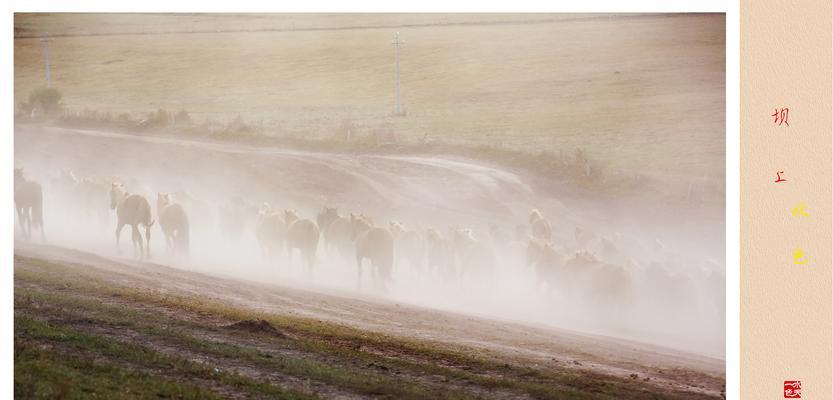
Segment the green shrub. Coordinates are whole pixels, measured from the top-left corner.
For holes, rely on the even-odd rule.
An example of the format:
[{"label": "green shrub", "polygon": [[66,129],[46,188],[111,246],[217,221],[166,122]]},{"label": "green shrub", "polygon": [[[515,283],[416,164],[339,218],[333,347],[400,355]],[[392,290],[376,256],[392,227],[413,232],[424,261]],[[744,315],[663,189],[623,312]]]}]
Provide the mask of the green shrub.
[{"label": "green shrub", "polygon": [[32,91],[28,96],[28,100],[19,104],[20,110],[26,115],[32,117],[52,117],[60,115],[63,111],[62,96],[61,92],[53,88],[40,88]]}]

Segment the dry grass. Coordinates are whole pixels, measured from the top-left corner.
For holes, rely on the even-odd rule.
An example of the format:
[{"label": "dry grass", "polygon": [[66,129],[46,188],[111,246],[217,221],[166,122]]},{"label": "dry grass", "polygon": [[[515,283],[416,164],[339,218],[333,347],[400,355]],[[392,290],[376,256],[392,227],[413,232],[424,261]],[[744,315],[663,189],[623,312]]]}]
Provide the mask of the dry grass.
[{"label": "dry grass", "polygon": [[[26,38],[44,30],[65,35],[52,42],[53,79],[71,109],[138,114],[158,109],[187,110],[195,120],[229,121],[239,115],[276,135],[322,139],[343,135],[350,125],[354,135],[367,135],[382,127],[392,129],[400,140],[435,140],[457,144],[490,145],[526,150],[572,151],[579,147],[607,167],[650,175],[709,177],[717,187],[723,185],[725,150],[724,15],[605,16],[601,15],[210,15],[19,15],[15,16],[15,98],[18,102],[43,83],[42,47],[36,38]],[[393,101],[393,51],[390,40],[397,29],[405,43],[401,53],[403,100],[409,116],[390,118]]]}]

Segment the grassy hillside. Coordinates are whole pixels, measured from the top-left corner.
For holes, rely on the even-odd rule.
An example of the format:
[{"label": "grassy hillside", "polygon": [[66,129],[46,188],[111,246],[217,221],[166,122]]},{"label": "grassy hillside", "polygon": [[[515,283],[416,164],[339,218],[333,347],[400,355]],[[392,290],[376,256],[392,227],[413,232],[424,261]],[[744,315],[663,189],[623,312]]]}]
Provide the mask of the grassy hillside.
[{"label": "grassy hillside", "polygon": [[[36,37],[43,30],[57,35],[51,45],[54,83],[64,94],[67,107],[137,115],[162,108],[172,111],[187,109],[195,120],[228,121],[238,116],[262,125],[272,135],[320,138],[367,135],[379,129],[392,130],[400,140],[428,140],[571,153],[577,147],[586,149],[590,157],[607,167],[656,175],[708,178],[718,186],[723,184],[725,134],[724,15],[431,15],[142,15],[19,14],[15,16],[15,101],[23,101],[31,90],[43,85],[43,47]],[[401,54],[402,94],[408,116],[391,118],[394,85],[392,35],[398,30],[404,43]]]},{"label": "grassy hillside", "polygon": [[33,398],[276,398],[296,399],[329,398],[461,399],[470,398],[605,399],[718,399],[698,385],[722,386],[722,378],[687,369],[650,367],[654,375],[674,379],[675,386],[620,371],[599,371],[560,359],[544,365],[472,348],[382,334],[305,317],[261,312],[253,309],[236,308],[217,301],[176,292],[140,290],[120,281],[119,274],[82,264],[64,264],[15,255],[15,396]]}]

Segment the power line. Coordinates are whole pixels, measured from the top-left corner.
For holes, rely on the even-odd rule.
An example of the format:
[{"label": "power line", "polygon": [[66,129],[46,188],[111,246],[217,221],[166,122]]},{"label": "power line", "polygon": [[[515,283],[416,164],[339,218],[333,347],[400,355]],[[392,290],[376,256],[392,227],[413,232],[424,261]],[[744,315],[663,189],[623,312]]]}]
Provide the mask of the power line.
[{"label": "power line", "polygon": [[395,35],[394,39],[391,43],[394,45],[395,49],[395,106],[394,115],[403,115],[402,111],[400,93],[400,78],[399,55],[399,48],[402,43],[399,39],[399,31]]}]

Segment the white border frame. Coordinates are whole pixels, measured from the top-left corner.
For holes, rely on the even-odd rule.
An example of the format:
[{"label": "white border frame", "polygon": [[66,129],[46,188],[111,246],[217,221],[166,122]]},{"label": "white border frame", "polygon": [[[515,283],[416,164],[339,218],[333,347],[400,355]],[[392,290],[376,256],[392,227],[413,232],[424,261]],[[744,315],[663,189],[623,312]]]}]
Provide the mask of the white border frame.
[{"label": "white border frame", "polygon": [[[0,21],[0,32],[4,32],[6,45],[0,46],[3,67],[13,66],[13,12],[192,12],[196,10],[207,12],[709,12],[726,13],[726,292],[726,399],[739,399],[739,4],[738,0],[688,0],[641,0],[637,3],[612,0],[585,0],[544,4],[534,0],[515,0],[510,2],[484,1],[468,4],[464,2],[453,3],[447,0],[421,0],[419,4],[378,0],[353,0],[347,8],[343,2],[309,1],[280,4],[251,0],[237,0],[233,2],[145,0],[131,4],[102,0],[83,0],[68,2],[56,0],[3,1],[4,12]],[[0,256],[5,262],[0,264],[0,389],[0,397],[13,398],[13,244],[14,226],[12,190],[13,146],[13,90],[6,89],[0,98],[0,185],[3,191],[0,206]],[[0,68],[3,82],[13,83],[13,68]]]}]

